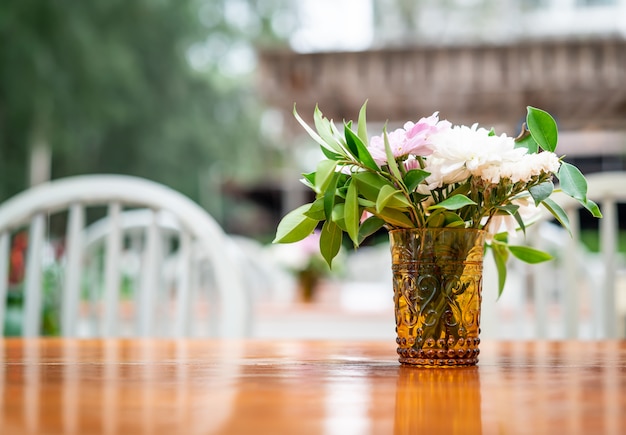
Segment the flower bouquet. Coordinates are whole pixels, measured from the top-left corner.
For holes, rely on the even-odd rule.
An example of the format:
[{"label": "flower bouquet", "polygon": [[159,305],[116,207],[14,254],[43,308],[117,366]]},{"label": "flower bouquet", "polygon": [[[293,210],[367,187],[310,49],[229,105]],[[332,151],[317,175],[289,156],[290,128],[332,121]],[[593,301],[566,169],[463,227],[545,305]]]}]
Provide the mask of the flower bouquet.
[{"label": "flower bouquet", "polygon": [[[559,190],[579,201],[593,216],[601,217],[599,207],[587,198],[587,180],[577,168],[556,154],[558,131],[556,123],[549,113],[529,106],[521,133],[515,138],[478,126],[453,125],[446,120],[440,120],[437,112],[389,132],[385,125],[381,134],[367,138],[366,103],[361,107],[355,132],[352,121],[343,122],[343,133],[315,107],[313,128],[303,121],[294,107],[294,116],[321,148],[325,158],[318,163],[315,172],[304,174],[303,182],[316,193],[316,199],[288,213],[279,223],[274,243],[299,242],[321,225],[319,249],[329,266],[340,249],[345,233],[356,248],[369,236],[384,228],[392,235],[392,259],[401,258],[404,266],[394,265],[394,283],[396,303],[409,308],[396,307],[396,314],[411,318],[402,320],[410,330],[430,343],[444,341],[439,349],[447,354],[454,335],[461,329],[464,334],[470,325],[478,333],[478,319],[470,320],[458,301],[470,286],[480,290],[480,279],[464,280],[465,265],[462,260],[450,270],[449,264],[471,257],[477,248],[482,271],[482,246],[491,249],[499,273],[499,294],[505,286],[507,260],[511,255],[531,264],[551,259],[548,254],[526,246],[509,244],[509,233],[521,230],[536,220],[541,207],[547,209],[562,226],[570,231],[566,212],[550,197],[556,190],[553,180],[558,179]],[[406,262],[419,264],[420,260],[401,253],[407,246],[400,246],[395,252],[393,233],[399,231],[417,231],[417,235],[400,237],[411,246],[408,252],[426,249],[429,272],[411,266],[407,269]],[[445,236],[438,242],[441,229],[475,231],[478,239],[469,240],[460,236]],[[427,334],[423,327],[431,323],[438,323]],[[472,305],[480,303],[480,293]],[[437,229],[435,235],[423,233]],[[426,278],[438,273],[434,281]],[[410,339],[410,349],[417,345]]]}]

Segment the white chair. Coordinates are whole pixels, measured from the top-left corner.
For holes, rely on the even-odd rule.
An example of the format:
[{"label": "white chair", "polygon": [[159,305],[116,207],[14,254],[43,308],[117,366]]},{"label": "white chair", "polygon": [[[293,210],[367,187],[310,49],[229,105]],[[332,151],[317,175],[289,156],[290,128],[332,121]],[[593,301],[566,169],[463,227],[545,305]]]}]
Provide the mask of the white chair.
[{"label": "white chair", "polygon": [[[217,223],[202,208],[185,196],[163,185],[141,178],[119,175],[85,175],[56,180],[31,188],[0,204],[0,301],[6,300],[8,276],[8,258],[12,234],[28,227],[28,250],[24,283],[24,309],[22,334],[27,337],[40,335],[42,300],[42,250],[52,235],[45,229],[53,216],[67,212],[67,230],[64,236],[63,287],[61,298],[61,336],[97,335],[106,336],[130,335],[145,336],[168,335],[176,336],[197,335],[215,335],[223,337],[239,337],[249,334],[249,303],[237,262],[232,260],[226,235]],[[138,289],[133,302],[134,324],[129,330],[121,330],[120,305],[120,272],[123,268],[126,241],[121,220],[129,207],[147,209],[151,217],[149,224],[142,229],[141,272]],[[93,301],[81,297],[82,286],[99,286],[99,280],[85,274],[85,264],[95,239],[102,241],[104,254],[102,292],[90,291],[102,299]],[[175,289],[164,289],[164,261],[167,257],[162,238],[164,232],[177,236],[177,273]],[[97,207],[106,208],[107,220],[85,232],[85,225],[89,213]],[[89,314],[101,321],[97,330],[82,331],[85,304]],[[201,319],[196,318],[203,298],[206,309]],[[0,325],[4,324],[5,307],[3,302],[0,306]],[[205,329],[198,330],[197,325],[211,315]],[[162,327],[165,323],[169,327],[166,332]]]},{"label": "white chair", "polygon": [[623,337],[626,332],[624,322],[626,311],[623,302],[626,290],[625,259],[618,251],[619,221],[617,204],[626,202],[626,172],[606,172],[587,175],[588,187],[588,197],[600,206],[603,216],[599,221],[600,253],[590,253],[580,239],[580,204],[566,195],[556,194],[555,199],[568,214],[572,236],[556,224],[549,221],[550,214],[546,212],[545,220],[527,229],[527,242],[539,249],[550,252],[556,259],[545,263],[530,266],[513,259],[509,264],[509,278],[502,298],[509,298],[508,291],[513,290],[517,306],[500,307],[501,301],[495,302],[495,271],[491,266],[491,258],[485,260],[485,279],[483,293],[483,331],[494,331],[506,329],[507,322],[512,332],[503,336],[490,334],[488,338],[549,338],[560,339],[573,338],[594,339]]},{"label": "white chair", "polygon": [[286,270],[273,255],[277,245],[265,245],[249,237],[238,235],[232,235],[231,239],[237,254],[241,259],[242,266],[246,268],[246,286],[254,300],[253,306],[258,303],[276,305],[290,305],[296,297],[296,280],[293,273]]},{"label": "white chair", "polygon": [[340,299],[341,305],[353,311],[372,312],[388,312],[393,315],[394,304],[393,299],[393,280],[391,256],[389,242],[385,240],[381,243],[363,247],[348,253],[345,258],[345,266],[339,282]]}]

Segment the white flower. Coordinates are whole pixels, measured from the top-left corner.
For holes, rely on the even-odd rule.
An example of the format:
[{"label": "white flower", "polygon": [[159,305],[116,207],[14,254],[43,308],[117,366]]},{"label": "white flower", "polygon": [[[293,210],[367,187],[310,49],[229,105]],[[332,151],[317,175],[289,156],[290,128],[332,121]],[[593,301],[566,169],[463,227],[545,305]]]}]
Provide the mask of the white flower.
[{"label": "white flower", "polygon": [[520,161],[506,165],[503,169],[503,174],[513,182],[528,182],[534,177],[542,174],[551,173],[556,173],[560,166],[560,162],[556,154],[549,152],[542,152],[540,153],[530,154],[524,155]]},{"label": "white flower", "polygon": [[430,189],[464,181],[471,175],[479,176],[487,179],[499,181],[498,168],[505,162],[518,162],[526,152],[526,148],[515,148],[514,139],[503,135],[499,136],[491,135],[489,131],[475,124],[471,127],[463,126],[455,126],[451,129],[431,136],[431,141],[434,147],[433,154],[428,157],[425,170],[431,173],[426,181]]},{"label": "white flower", "polygon": [[[507,179],[514,183],[522,182],[526,183],[530,182],[532,178],[543,174],[556,173],[560,166],[560,161],[557,155],[551,152],[540,152],[542,153],[524,154],[517,159],[512,159],[503,161],[498,165],[493,165],[486,167],[479,171],[475,171],[474,175],[478,175],[484,180],[495,185],[503,178]],[[513,154],[508,157],[515,157]]]}]

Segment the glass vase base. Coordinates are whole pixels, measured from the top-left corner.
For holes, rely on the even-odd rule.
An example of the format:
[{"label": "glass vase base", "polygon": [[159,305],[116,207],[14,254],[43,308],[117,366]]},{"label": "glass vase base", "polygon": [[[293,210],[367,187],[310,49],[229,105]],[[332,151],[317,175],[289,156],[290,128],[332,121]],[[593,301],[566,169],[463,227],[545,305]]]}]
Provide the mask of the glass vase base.
[{"label": "glass vase base", "polygon": [[433,358],[432,359],[426,358],[422,358],[400,357],[399,362],[403,365],[427,367],[439,367],[443,368],[450,367],[462,367],[473,366],[478,363],[478,358],[445,359]]},{"label": "glass vase base", "polygon": [[412,338],[399,337],[395,340],[398,345],[397,352],[401,364],[405,365],[429,367],[440,367],[471,366],[476,365],[478,361],[480,339],[478,337],[456,340],[450,339],[447,341],[442,339],[437,341],[429,340],[422,347]]}]

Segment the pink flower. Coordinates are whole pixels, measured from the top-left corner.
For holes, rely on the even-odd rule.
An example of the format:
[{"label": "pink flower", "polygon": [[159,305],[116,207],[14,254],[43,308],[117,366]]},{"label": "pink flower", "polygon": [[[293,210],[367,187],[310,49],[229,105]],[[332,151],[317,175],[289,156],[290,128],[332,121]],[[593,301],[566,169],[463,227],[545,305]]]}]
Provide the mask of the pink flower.
[{"label": "pink flower", "polygon": [[318,253],[319,249],[320,231],[316,229],[316,230],[304,239],[297,243],[299,246],[303,254],[308,257]]},{"label": "pink flower", "polygon": [[429,141],[431,135],[450,129],[452,125],[447,120],[439,121],[438,112],[436,112],[428,118],[422,118],[416,123],[408,122],[403,126],[406,131],[407,145],[410,154],[424,156],[432,154],[432,145]]},{"label": "pink flower", "polygon": [[418,160],[414,158],[408,158],[404,163],[406,171],[409,171],[415,169],[422,169]]},{"label": "pink flower", "polygon": [[[409,122],[405,123],[404,127],[388,133],[389,144],[394,158],[404,157],[409,155],[420,156],[427,156],[433,153],[433,148],[430,142],[430,136],[434,134],[451,128],[451,123],[445,120],[440,122],[436,111],[434,114],[427,118],[421,118],[417,123]],[[382,165],[386,164],[387,160],[384,142],[384,135],[372,137],[370,141],[369,150],[373,158],[377,164]]]},{"label": "pink flower", "polygon": [[[405,148],[406,138],[406,131],[403,129],[397,129],[387,134],[390,147],[395,158],[403,156],[408,154],[408,152]],[[384,141],[384,135],[372,137],[370,141],[369,150],[373,158],[377,164],[382,165],[387,164],[387,158]]]}]

